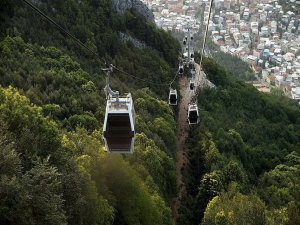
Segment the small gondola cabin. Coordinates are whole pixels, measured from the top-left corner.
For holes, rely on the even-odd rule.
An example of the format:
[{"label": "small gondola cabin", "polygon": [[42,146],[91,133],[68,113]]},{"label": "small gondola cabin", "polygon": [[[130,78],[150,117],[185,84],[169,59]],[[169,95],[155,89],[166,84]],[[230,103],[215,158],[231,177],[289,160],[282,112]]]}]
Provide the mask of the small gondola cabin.
[{"label": "small gondola cabin", "polygon": [[177,105],[177,90],[175,89],[170,89],[169,96],[169,105]]},{"label": "small gondola cabin", "polygon": [[104,139],[106,150],[111,153],[133,153],[134,149],[135,120],[135,112],[132,98],[130,93],[125,97],[110,97],[107,101],[105,118],[103,128]]},{"label": "small gondola cabin", "polygon": [[195,125],[199,123],[199,117],[198,106],[195,104],[189,104],[188,111],[188,121],[190,125]]}]

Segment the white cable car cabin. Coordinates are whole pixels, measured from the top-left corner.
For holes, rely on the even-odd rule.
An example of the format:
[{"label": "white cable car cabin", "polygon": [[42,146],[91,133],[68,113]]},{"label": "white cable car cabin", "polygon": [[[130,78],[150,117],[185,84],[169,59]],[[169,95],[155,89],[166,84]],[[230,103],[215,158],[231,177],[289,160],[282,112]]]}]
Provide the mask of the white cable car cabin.
[{"label": "white cable car cabin", "polygon": [[115,153],[133,153],[134,147],[134,141],[135,127],[134,129],[135,121],[135,112],[132,98],[130,93],[125,97],[112,97],[108,98],[106,108],[105,118],[103,128],[103,132],[104,136],[105,146],[108,152]]},{"label": "white cable car cabin", "polygon": [[196,72],[194,68],[194,65],[193,64],[189,64],[191,65],[191,70],[190,71],[191,77],[189,83],[190,90],[194,90],[195,88],[195,78]]},{"label": "white cable car cabin", "polygon": [[183,74],[184,72],[184,66],[183,65],[179,65],[179,74]]},{"label": "white cable car cabin", "polygon": [[188,52],[184,52],[183,55],[183,56],[185,59],[188,58]]},{"label": "white cable car cabin", "polygon": [[124,97],[120,97],[118,91],[112,91],[109,84],[109,78],[110,74],[113,70],[113,65],[111,64],[109,68],[102,70],[106,71],[106,82],[105,91],[107,96],[107,100],[105,116],[103,128],[103,135],[105,146],[107,151],[113,153],[133,153],[134,148],[135,120],[135,112],[132,97],[130,93]]},{"label": "white cable car cabin", "polygon": [[190,54],[190,56],[193,60],[194,58],[194,54],[193,50]]},{"label": "white cable car cabin", "polygon": [[169,105],[177,105],[177,90],[175,89],[170,88],[169,97]]},{"label": "white cable car cabin", "polygon": [[194,90],[195,88],[195,80],[192,78],[189,83],[190,90]]},{"label": "white cable car cabin", "polygon": [[199,115],[198,108],[197,104],[189,104],[188,109],[188,121],[190,125],[194,125],[199,123]]}]

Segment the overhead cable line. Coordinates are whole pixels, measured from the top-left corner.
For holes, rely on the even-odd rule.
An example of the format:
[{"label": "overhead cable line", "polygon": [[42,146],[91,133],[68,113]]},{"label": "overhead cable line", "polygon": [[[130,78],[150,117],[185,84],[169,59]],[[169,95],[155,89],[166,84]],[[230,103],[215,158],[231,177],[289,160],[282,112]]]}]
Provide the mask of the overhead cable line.
[{"label": "overhead cable line", "polygon": [[83,48],[84,48],[88,51],[93,55],[96,56],[97,60],[100,60],[102,63],[106,64],[106,61],[103,59],[99,58],[99,55],[94,51],[88,47],[73,35],[68,31],[65,29],[51,18],[48,16],[37,7],[30,2],[26,0],[21,0],[24,2],[28,5],[40,15],[46,19],[51,23],[56,26],[59,30],[71,38],[72,40]]},{"label": "overhead cable line", "polygon": [[119,71],[119,72],[136,79],[142,82],[155,85],[160,86],[167,86],[172,85],[172,84],[176,79],[178,75],[178,70],[176,73],[174,77],[170,82],[162,83],[153,82],[145,79],[140,78],[124,71],[114,66],[113,68],[117,71]]},{"label": "overhead cable line", "polygon": [[[93,55],[94,55],[99,62],[102,62],[106,67],[107,65],[107,64],[106,60],[100,58],[98,54],[94,51],[88,47],[73,35],[68,31],[65,29],[51,18],[48,16],[37,7],[33,4],[27,0],[21,0],[24,2],[29,6],[41,16],[48,20],[48,21],[54,25],[62,32],[68,36],[76,43],[80,46],[85,49]],[[138,80],[142,82],[154,85],[162,86],[166,86],[173,85],[171,84],[175,81],[178,74],[178,70],[176,73],[174,77],[170,82],[162,83],[158,83],[154,82],[144,79],[138,77],[122,70],[117,68],[116,66],[113,66],[114,69],[125,75],[129,76]]]},{"label": "overhead cable line", "polygon": [[205,47],[206,44],[208,31],[209,25],[211,14],[213,0],[211,0],[209,10],[209,14],[206,28],[203,42],[201,57],[200,62],[200,70],[201,70],[203,58]]}]

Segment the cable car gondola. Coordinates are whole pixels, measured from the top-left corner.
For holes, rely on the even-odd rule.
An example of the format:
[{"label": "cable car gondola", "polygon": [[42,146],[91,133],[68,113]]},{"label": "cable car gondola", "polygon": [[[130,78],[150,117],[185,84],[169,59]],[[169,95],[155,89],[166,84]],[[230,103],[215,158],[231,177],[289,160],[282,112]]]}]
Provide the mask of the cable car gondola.
[{"label": "cable car gondola", "polygon": [[109,84],[109,76],[112,71],[112,66],[108,69],[106,69],[107,73],[106,84],[105,90],[107,95],[107,100],[105,116],[103,127],[103,136],[106,150],[111,153],[133,153],[134,147],[135,121],[135,112],[132,97],[130,93],[124,97],[120,97],[118,91],[111,91]]},{"label": "cable car gondola", "polygon": [[188,121],[190,125],[194,125],[199,123],[199,115],[198,108],[197,104],[189,104],[188,109]]},{"label": "cable car gondola", "polygon": [[186,59],[188,58],[188,52],[184,52],[183,54],[183,58]]},{"label": "cable car gondola", "polygon": [[190,90],[194,90],[195,88],[195,83],[194,79],[191,79],[189,83]]},{"label": "cable car gondola", "polygon": [[184,73],[184,66],[183,65],[179,65],[179,74],[183,75],[182,74]]},{"label": "cable car gondola", "polygon": [[183,40],[183,45],[186,45],[187,43],[187,39],[189,38],[185,37]]},{"label": "cable car gondola", "polygon": [[112,97],[109,99],[107,101],[106,111],[104,123],[103,130],[105,146],[108,152],[115,153],[133,153],[134,147],[134,138],[135,130],[134,126],[135,122],[135,113],[132,98],[130,93],[125,97],[117,97],[119,98]]},{"label": "cable car gondola", "polygon": [[194,61],[194,53],[195,52],[191,51],[190,56],[191,60]]},{"label": "cable car gondola", "polygon": [[169,105],[177,105],[177,90],[175,89],[170,88],[169,97]]}]

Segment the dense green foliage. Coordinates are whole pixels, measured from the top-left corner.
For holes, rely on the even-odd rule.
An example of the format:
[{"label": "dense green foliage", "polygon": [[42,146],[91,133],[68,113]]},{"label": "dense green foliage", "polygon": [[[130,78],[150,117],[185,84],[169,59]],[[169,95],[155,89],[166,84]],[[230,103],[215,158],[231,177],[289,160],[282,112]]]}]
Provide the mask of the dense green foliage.
[{"label": "dense green foliage", "polygon": [[[242,80],[248,81],[255,80],[255,76],[248,63],[244,61],[236,56],[232,55],[229,53],[225,53],[221,51],[220,52],[220,47],[215,44],[210,40],[207,40],[207,42],[206,49],[209,55],[208,57],[212,58],[215,61],[221,66],[228,72],[241,79]],[[203,37],[201,36],[196,40],[197,46],[202,46],[203,44]],[[196,59],[196,63],[200,61],[199,53],[195,55]],[[198,47],[196,47],[197,52],[198,51],[202,51],[202,49]]]},{"label": "dense green foliage", "polygon": [[245,224],[262,225],[266,224],[266,220],[264,214],[265,206],[261,200],[257,196],[252,194],[248,195],[244,195],[233,190],[229,190],[229,192],[223,193],[219,196],[214,197],[207,206],[204,216],[202,224],[204,225],[219,224]]},{"label": "dense green foliage", "polygon": [[231,54],[222,52],[223,51],[214,52],[216,51],[211,51],[212,57],[218,64],[222,66],[229,72],[233,74],[242,80],[249,81],[254,80],[256,79],[254,73],[250,68],[249,63],[245,62],[236,56],[232,56]]},{"label": "dense green foliage", "polygon": [[188,145],[188,152],[189,164],[186,171],[186,177],[187,189],[189,194],[182,209],[183,215],[179,224],[199,224],[203,216],[202,224],[299,224],[299,187],[300,183],[299,179],[300,135],[300,109],[297,103],[282,96],[269,95],[258,92],[255,88],[240,81],[220,67],[213,61],[209,59],[204,59],[204,69],[211,81],[217,85],[217,89],[205,89],[200,91],[198,101],[200,108],[201,125],[191,132]]},{"label": "dense green foliage", "polygon": [[[95,56],[77,45],[27,6],[15,0],[11,1],[0,2],[0,39],[0,208],[0,224],[73,224],[104,225],[173,224],[169,202],[177,193],[177,188],[174,159],[176,155],[176,125],[173,111],[163,99],[167,97],[168,87],[164,88],[154,85],[148,88],[149,84],[115,71],[112,75],[111,86],[118,89],[121,93],[132,92],[137,115],[135,153],[131,156],[108,155],[104,150],[101,131],[105,107],[104,78],[101,66]],[[179,43],[168,34],[145,22],[143,18],[134,12],[127,12],[122,17],[113,11],[110,1],[99,0],[88,0],[80,1],[70,0],[68,1],[35,1],[38,7],[62,26],[66,28],[100,57],[140,79],[145,79],[155,83],[165,83],[173,78],[179,50]],[[119,36],[119,31],[145,42],[148,47],[144,49],[137,49],[131,42],[125,43]]]},{"label": "dense green foliage", "polygon": [[[165,101],[169,88],[139,81],[144,78],[155,83],[165,83],[174,77],[179,49],[179,43],[167,33],[158,29],[152,24],[147,24],[143,18],[134,12],[126,12],[122,17],[113,11],[110,1],[101,0],[35,1],[36,5],[72,33],[99,56],[135,77],[129,76],[114,70],[110,85],[122,93],[132,92],[137,116],[136,121],[135,151],[133,155],[110,155],[105,152],[101,132],[105,106],[103,63],[99,63],[93,54],[80,47],[25,5],[16,0],[5,0],[0,2],[0,202],[0,224],[11,225],[25,224],[138,225],[174,225],[171,213],[170,202],[177,193],[175,166],[176,150],[176,125],[174,112]],[[205,224],[244,224],[291,225],[300,224],[300,147],[300,110],[298,105],[281,95],[265,95],[234,77],[210,59],[205,59],[203,66],[209,78],[217,88],[200,90],[198,99],[201,119],[200,125],[191,131],[187,145],[188,164],[184,172],[187,195],[180,210],[179,224],[194,225]],[[234,59],[228,57],[221,62],[231,72],[242,78],[248,70],[245,65],[239,66]],[[130,41],[124,42],[120,37],[119,32],[125,33],[145,43],[147,47],[142,49],[136,48]]]}]

